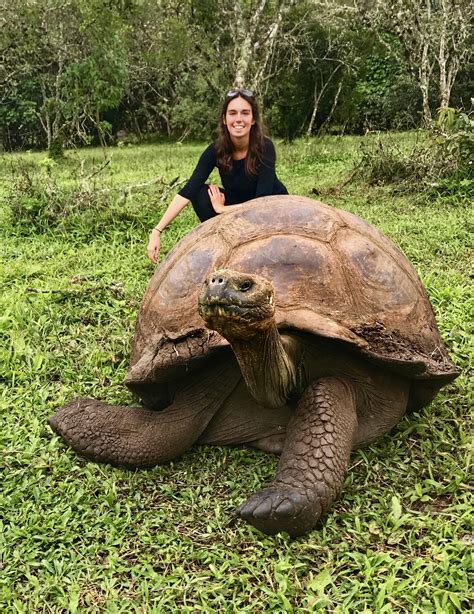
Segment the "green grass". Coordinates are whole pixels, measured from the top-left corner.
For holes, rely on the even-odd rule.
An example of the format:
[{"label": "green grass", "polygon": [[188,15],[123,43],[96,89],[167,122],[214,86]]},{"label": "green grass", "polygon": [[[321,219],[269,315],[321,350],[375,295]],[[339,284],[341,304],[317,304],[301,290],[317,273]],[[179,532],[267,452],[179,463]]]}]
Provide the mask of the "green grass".
[{"label": "green grass", "polygon": [[[0,610],[7,612],[354,612],[453,612],[469,610],[468,574],[472,569],[472,496],[469,488],[471,383],[473,300],[469,274],[470,241],[468,204],[462,199],[392,193],[388,186],[376,187],[353,181],[336,195],[329,190],[346,178],[359,157],[360,137],[343,137],[278,146],[280,176],[292,193],[306,195],[315,187],[322,192],[321,200],[355,213],[373,223],[400,245],[418,269],[431,297],[441,332],[463,373],[429,407],[404,419],[393,433],[368,448],[354,452],[342,494],[317,531],[294,541],[283,535],[268,538],[234,517],[233,508],[271,479],[277,460],[263,453],[244,449],[197,448],[173,463],[150,470],[133,472],[84,462],[47,428],[46,419],[56,407],[76,396],[94,396],[110,402],[129,403],[132,396],[120,385],[126,372],[135,316],[153,268],[144,255],[149,228],[158,220],[173,192],[158,184],[124,196],[124,187],[160,177],[164,184],[187,177],[204,145],[148,145],[109,150],[110,164],[93,178],[84,180],[104,162],[101,150],[69,152],[66,161],[49,170],[42,153],[4,155],[0,160],[2,244],[0,271],[0,383],[2,491],[0,495]],[[10,215],[19,191],[14,186],[24,169],[40,186],[49,184],[70,195],[70,215],[45,226]],[[164,254],[197,222],[191,211],[186,211],[163,236]],[[100,207],[83,196],[103,189],[112,190]],[[77,198],[82,173],[82,196]]]}]

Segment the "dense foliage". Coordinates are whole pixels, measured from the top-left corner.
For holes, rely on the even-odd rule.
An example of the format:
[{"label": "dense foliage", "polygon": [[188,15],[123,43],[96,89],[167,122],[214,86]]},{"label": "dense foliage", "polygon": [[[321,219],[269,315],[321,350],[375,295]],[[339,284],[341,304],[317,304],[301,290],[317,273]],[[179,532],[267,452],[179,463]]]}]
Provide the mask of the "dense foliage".
[{"label": "dense foliage", "polygon": [[[254,87],[262,101],[271,132],[291,140],[297,135],[322,133],[328,130],[357,132],[376,129],[415,127],[439,105],[469,108],[469,61],[472,38],[469,28],[468,2],[457,0],[426,3],[434,12],[420,14],[416,4],[405,1],[402,24],[395,13],[376,2],[321,2],[311,0],[145,0],[1,0],[4,27],[0,44],[1,64],[0,145],[5,149],[48,148],[52,157],[60,156],[64,145],[76,145],[163,136],[177,139],[210,137],[223,93],[235,84]],[[425,47],[413,46],[418,39],[427,41]],[[416,24],[424,25],[417,39]],[[406,23],[413,25],[409,31],[402,29]],[[443,5],[444,14],[434,9]]]}]

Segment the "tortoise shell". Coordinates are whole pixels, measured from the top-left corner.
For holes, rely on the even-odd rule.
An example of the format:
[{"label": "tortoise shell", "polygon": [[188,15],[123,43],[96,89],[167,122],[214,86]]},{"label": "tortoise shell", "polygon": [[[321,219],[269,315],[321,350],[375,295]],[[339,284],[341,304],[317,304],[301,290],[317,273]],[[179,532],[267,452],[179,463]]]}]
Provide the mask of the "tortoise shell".
[{"label": "tortoise shell", "polygon": [[165,382],[177,377],[229,343],[217,333],[206,329],[198,311],[198,298],[204,278],[215,269],[224,268],[261,275],[272,281],[275,289],[276,320],[279,330],[297,330],[337,340],[366,358],[414,380],[436,380],[436,388],[457,377],[458,371],[451,363],[437,328],[433,310],[423,286],[414,268],[395,244],[375,228],[355,215],[304,197],[290,196],[270,196],[254,200],[201,224],[184,237],[170,252],[156,271],[145,293],[138,318],[127,382]]}]

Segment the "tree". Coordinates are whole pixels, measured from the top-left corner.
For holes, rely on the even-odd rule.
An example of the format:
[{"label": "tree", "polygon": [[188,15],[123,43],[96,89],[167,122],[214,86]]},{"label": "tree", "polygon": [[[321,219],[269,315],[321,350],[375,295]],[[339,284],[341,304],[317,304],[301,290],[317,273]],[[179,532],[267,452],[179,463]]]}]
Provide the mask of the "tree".
[{"label": "tree", "polygon": [[[23,96],[22,103],[28,102],[43,130],[50,155],[54,157],[61,154],[63,141],[86,140],[92,126],[100,136],[103,130],[101,115],[103,110],[118,103],[122,97],[126,80],[125,50],[122,44],[124,25],[107,0],[47,0],[43,2],[10,0],[3,8],[9,23],[9,34],[1,49],[4,62],[3,83],[5,97],[10,100]],[[29,83],[31,87],[25,89],[25,83]],[[31,99],[25,100],[32,93]]]},{"label": "tree", "polygon": [[285,65],[275,65],[275,59],[289,40],[283,34],[283,26],[296,0],[164,0],[157,5],[153,0],[143,0],[135,9],[131,18],[130,43],[130,76],[131,86],[127,97],[134,110],[134,121],[139,117],[151,128],[171,134],[206,136],[213,128],[223,92],[233,87],[254,88],[262,99],[268,84]]},{"label": "tree", "polygon": [[431,123],[430,95],[435,69],[439,70],[437,92],[440,108],[447,107],[450,101],[451,90],[460,67],[472,53],[472,15],[472,4],[470,0],[394,0],[389,3],[384,0],[354,0],[353,8],[366,25],[375,29],[379,37],[393,52],[397,54],[397,47],[386,33],[395,34],[401,43],[404,55],[399,58],[408,64],[408,68],[416,70],[423,101],[423,115],[426,125]]},{"label": "tree", "polygon": [[460,68],[472,57],[472,26],[473,12],[472,3],[462,0],[440,0],[437,21],[437,29],[439,33],[436,57],[439,69],[439,85],[440,107],[445,108],[449,106],[452,88]]},{"label": "tree", "polygon": [[[234,85],[240,88],[248,86],[258,90],[262,83],[268,76],[268,72],[275,49],[278,44],[278,35],[285,17],[297,0],[280,0],[276,2],[271,2],[267,0],[260,0],[253,2],[244,11],[244,3],[237,0],[230,7],[236,16],[235,20],[230,21],[234,50]],[[224,13],[230,14],[229,9],[224,9]]]}]

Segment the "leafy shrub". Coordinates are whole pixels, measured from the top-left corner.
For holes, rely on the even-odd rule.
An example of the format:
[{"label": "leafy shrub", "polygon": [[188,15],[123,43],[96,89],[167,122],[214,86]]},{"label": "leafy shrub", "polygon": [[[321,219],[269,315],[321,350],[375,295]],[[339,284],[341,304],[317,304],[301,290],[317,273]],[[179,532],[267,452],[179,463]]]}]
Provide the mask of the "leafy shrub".
[{"label": "leafy shrub", "polygon": [[363,175],[372,184],[394,183],[407,189],[414,188],[422,188],[441,193],[459,193],[459,195],[469,197],[474,195],[474,122],[464,113],[458,113],[453,109],[443,109],[433,130],[426,136],[420,132],[411,150],[404,151],[397,142],[386,137],[372,144],[363,147],[360,167]]},{"label": "leafy shrub", "polygon": [[[89,181],[90,176],[76,178],[69,184],[60,183],[55,175],[59,163],[46,157],[40,164],[42,170],[38,172],[24,164],[20,165],[13,169],[13,181],[5,199],[9,207],[12,226],[22,233],[28,234],[34,231],[43,232],[52,229],[73,231],[75,235],[87,236],[131,226],[122,224],[124,220],[142,227],[149,227],[156,216],[156,204],[164,200],[175,187],[178,177],[168,184],[159,178],[143,184],[118,188],[98,189]],[[139,199],[132,198],[135,193],[139,193]],[[100,173],[101,167],[91,174]]]},{"label": "leafy shrub", "polygon": [[466,178],[470,179],[474,178],[474,170],[473,166],[474,154],[474,119],[471,119],[468,114],[461,112],[457,112],[452,108],[441,109],[435,129],[438,136],[438,143],[443,154],[448,162],[451,166],[449,174],[453,174],[456,171],[466,175]]},{"label": "leafy shrub", "polygon": [[25,166],[20,166],[16,171],[16,175],[7,198],[10,208],[12,224],[19,227],[27,227],[31,229],[44,230],[61,225],[72,216],[91,209],[106,209],[107,203],[97,195],[83,188],[61,188],[51,174],[56,162],[49,160],[43,162],[44,173],[35,174]]},{"label": "leafy shrub", "polygon": [[418,184],[428,175],[432,163],[430,146],[417,142],[411,151],[405,152],[398,143],[387,138],[379,139],[375,142],[368,145],[362,145],[362,152],[361,167],[364,177],[372,184],[400,183],[407,181]]}]

